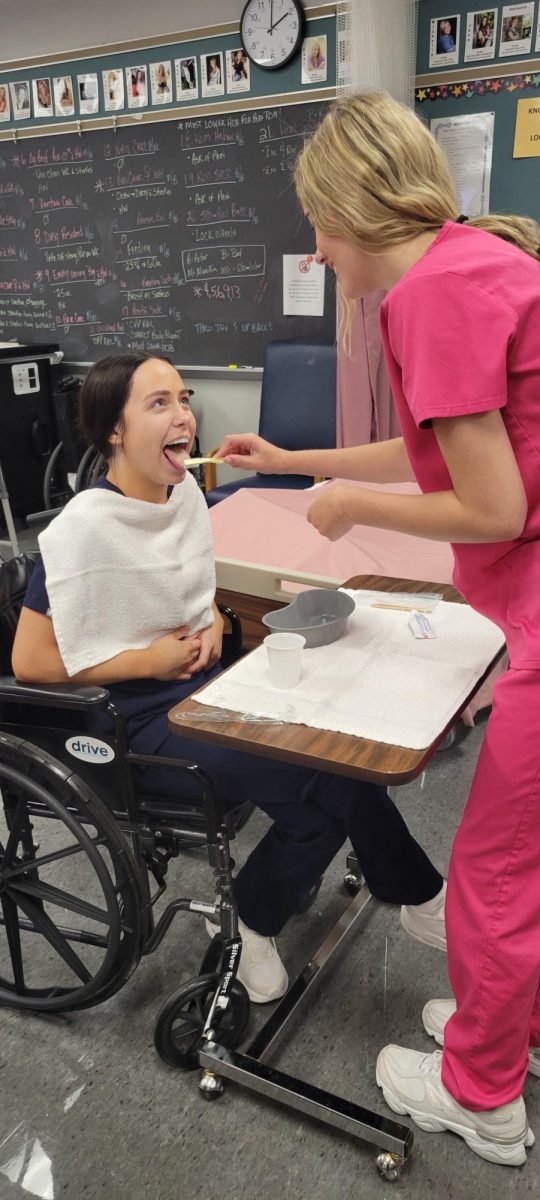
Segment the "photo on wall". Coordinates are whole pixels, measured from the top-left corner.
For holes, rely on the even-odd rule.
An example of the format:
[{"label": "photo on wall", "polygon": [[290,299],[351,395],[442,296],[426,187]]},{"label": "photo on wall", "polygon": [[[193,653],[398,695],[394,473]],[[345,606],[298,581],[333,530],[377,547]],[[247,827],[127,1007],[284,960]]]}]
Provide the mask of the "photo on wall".
[{"label": "photo on wall", "polygon": [[7,84],[0,84],[0,122],[4,122],[10,120],[11,116],[11,110],[9,89]]},{"label": "photo on wall", "polygon": [[124,108],[125,104],[124,79],[122,69],[111,68],[102,72],[102,76],[104,100],[104,106],[106,111],[117,111]]},{"label": "photo on wall", "polygon": [[304,39],[302,47],[302,71],[301,80],[302,84],[311,84],[327,81],[327,36],[318,37],[308,37]]},{"label": "photo on wall", "polygon": [[75,111],[72,76],[54,77],[53,85],[55,108],[55,116],[73,116]]},{"label": "photo on wall", "polygon": [[528,0],[528,2],[503,6],[501,18],[501,33],[499,49],[499,56],[521,56],[531,52],[534,9],[534,0]]},{"label": "photo on wall", "polygon": [[429,64],[430,68],[440,66],[445,67],[458,64],[459,58],[460,16],[456,14],[448,16],[441,16],[431,20],[430,33],[430,49]]},{"label": "photo on wall", "polygon": [[240,47],[224,53],[227,66],[227,93],[246,92],[250,91],[250,65],[249,60],[243,48]]},{"label": "photo on wall", "polygon": [[131,109],[135,108],[146,107],[148,103],[148,91],[147,68],[145,64],[125,68],[126,85],[128,100],[128,107]]},{"label": "photo on wall", "polygon": [[225,91],[223,54],[220,50],[209,54],[200,56],[201,76],[201,96],[206,97],[223,95]]},{"label": "photo on wall", "polygon": [[199,93],[197,61],[194,56],[175,60],[176,96],[179,101],[192,100],[198,98]]},{"label": "photo on wall", "polygon": [[495,7],[467,14],[466,38],[464,60],[469,61],[493,59],[495,55],[498,11]]},{"label": "photo on wall", "polygon": [[9,84],[11,95],[13,111],[13,117],[17,120],[30,118],[30,85],[29,81],[16,81]]},{"label": "photo on wall", "polygon": [[150,68],[151,96],[153,105],[170,103],[173,99],[172,81],[171,60],[155,63],[151,63]]},{"label": "photo on wall", "polygon": [[79,110],[81,114],[88,115],[97,113],[99,109],[98,82],[98,77],[96,73],[90,73],[77,75],[77,84],[79,103]]},{"label": "photo on wall", "polygon": [[49,77],[40,77],[32,81],[33,109],[35,118],[49,118],[54,115],[53,104],[51,81]]}]

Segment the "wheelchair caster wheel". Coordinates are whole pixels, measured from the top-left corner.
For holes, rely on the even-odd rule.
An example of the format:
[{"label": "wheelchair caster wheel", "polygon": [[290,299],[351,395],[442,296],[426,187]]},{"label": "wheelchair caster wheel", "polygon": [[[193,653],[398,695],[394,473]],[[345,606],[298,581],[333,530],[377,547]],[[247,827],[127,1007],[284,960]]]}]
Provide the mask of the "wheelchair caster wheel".
[{"label": "wheelchair caster wheel", "polygon": [[347,872],[344,877],[343,882],[345,889],[352,895],[356,895],[360,890],[362,883],[360,879],[356,875],[351,872]]},{"label": "wheelchair caster wheel", "polygon": [[224,1089],[224,1085],[220,1077],[210,1070],[205,1069],[202,1073],[199,1083],[199,1090],[201,1094],[206,1101],[211,1101],[220,1097],[223,1093]]},{"label": "wheelchair caster wheel", "polygon": [[[164,1003],[158,1014],[154,1037],[154,1045],[161,1058],[170,1065],[188,1070],[196,1068],[199,1064],[199,1051],[203,1043],[203,1031],[221,977],[216,973],[197,977],[181,987]],[[244,986],[236,980],[233,984],[228,1008],[214,1011],[212,1023],[214,1040],[227,1049],[234,1048],[241,1039],[248,1021],[250,1005],[248,994]]]},{"label": "wheelchair caster wheel", "polygon": [[394,1182],[400,1178],[402,1167],[405,1160],[401,1157],[390,1152],[383,1151],[379,1153],[376,1159],[376,1165],[379,1172],[386,1181]]}]

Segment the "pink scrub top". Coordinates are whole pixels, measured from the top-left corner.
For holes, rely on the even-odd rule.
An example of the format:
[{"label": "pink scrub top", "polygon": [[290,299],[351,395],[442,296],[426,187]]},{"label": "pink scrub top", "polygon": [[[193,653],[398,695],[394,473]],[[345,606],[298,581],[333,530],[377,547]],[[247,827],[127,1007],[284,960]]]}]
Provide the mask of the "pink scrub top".
[{"label": "pink scrub top", "polygon": [[520,538],[499,543],[453,544],[455,586],[475,608],[498,624],[506,635],[512,668],[540,668],[540,262],[499,238],[475,227],[447,222],[426,253],[388,293],[381,307],[381,328],[385,357],[407,452],[422,492],[451,490],[452,481],[431,426],[431,420],[500,409],[521,474],[528,501],[527,523]]}]

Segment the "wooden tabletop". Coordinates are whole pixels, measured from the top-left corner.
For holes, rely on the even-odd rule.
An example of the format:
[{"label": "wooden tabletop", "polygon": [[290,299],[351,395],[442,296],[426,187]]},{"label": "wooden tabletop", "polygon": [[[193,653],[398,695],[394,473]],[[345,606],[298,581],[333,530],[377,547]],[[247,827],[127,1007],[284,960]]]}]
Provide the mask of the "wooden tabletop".
[{"label": "wooden tabletop", "polygon": [[[237,713],[228,713],[223,721],[219,720],[220,709],[193,704],[192,698],[187,699],[169,712],[169,726],[174,733],[192,739],[212,742],[230,749],[240,750],[309,767],[314,770],[324,770],[387,785],[404,784],[417,777],[459,715],[469,703],[504,652],[504,648],[499,651],[446,726],[430,746],[421,750],[414,750],[297,724],[287,725],[273,725],[263,722],[247,723],[237,718]],[[394,592],[427,592],[440,594],[445,600],[463,602],[463,597],[450,585],[362,575],[348,580],[344,586],[350,588]],[[176,714],[191,714],[188,718],[176,721]]]}]

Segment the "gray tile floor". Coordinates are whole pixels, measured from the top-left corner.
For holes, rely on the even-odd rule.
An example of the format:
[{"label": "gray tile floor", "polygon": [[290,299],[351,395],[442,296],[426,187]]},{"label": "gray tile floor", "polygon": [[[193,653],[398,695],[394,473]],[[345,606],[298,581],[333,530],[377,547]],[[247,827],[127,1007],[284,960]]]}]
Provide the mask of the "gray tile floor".
[{"label": "gray tile floor", "polygon": [[[153,1048],[154,1021],[161,1002],[183,982],[197,975],[207,941],[202,918],[179,915],[160,948],[142,963],[119,994],[95,1009],[58,1016],[40,1016],[0,1010],[0,1200],[199,1200],[357,1200],[482,1200],[540,1195],[540,1150],[531,1150],[526,1167],[515,1171],[482,1162],[454,1135],[427,1135],[416,1129],[413,1153],[398,1183],[388,1184],[375,1172],[375,1147],[349,1139],[227,1083],[223,1098],[210,1105],[199,1099],[197,1075],[175,1072],[160,1061]],[[412,941],[400,930],[398,909],[371,902],[312,1002],[272,1059],[275,1066],[390,1117],[375,1081],[375,1062],[379,1048],[390,1040],[430,1052],[435,1046],[422,1030],[420,1015],[427,998],[449,995],[445,956]],[[393,794],[410,827],[441,870],[445,870],[486,724],[481,719],[476,729],[467,733],[460,725],[455,747],[435,756],[424,776]],[[342,883],[346,857],[340,854],[328,872],[314,908],[290,922],[279,941],[292,979],[320,943],[348,901]],[[180,894],[212,899],[211,875],[203,852],[193,852],[170,864],[166,902]],[[241,862],[263,833],[267,819],[258,812],[235,843],[235,855]],[[524,1091],[531,1126],[540,1134],[540,1081],[529,1076]],[[245,1042],[265,1020],[269,1009],[253,1009]],[[35,532],[21,533],[21,549],[35,548]]]},{"label": "gray tile floor", "polygon": [[[210,1105],[199,1099],[196,1074],[177,1073],[163,1064],[153,1049],[153,1024],[161,1000],[197,972],[207,942],[202,919],[182,914],[157,952],[143,962],[121,992],[103,1005],[80,1013],[39,1017],[3,1010],[0,1014],[0,1199],[85,1200],[272,1200],[279,1195],[294,1200],[389,1200],[390,1195],[408,1200],[484,1200],[488,1198],[540,1195],[540,1152],[533,1149],[523,1170],[513,1170],[483,1163],[452,1135],[429,1135],[416,1131],[413,1154],[397,1185],[382,1181],[374,1166],[375,1149],[303,1119],[229,1084],[222,1099]],[[421,1029],[420,1012],[428,997],[448,995],[445,956],[411,941],[400,931],[398,909],[371,902],[307,1013],[272,1061],[284,1069],[380,1112],[387,1112],[374,1080],[376,1053],[389,1040],[430,1051],[432,1044]],[[448,751],[436,755],[424,777],[400,791],[396,797],[411,829],[444,870],[483,734],[482,723]],[[316,948],[346,902],[342,884],[344,857],[341,853],[327,875],[315,907],[292,921],[279,942],[292,975]],[[170,865],[168,900],[181,893],[211,898],[210,877],[203,853],[195,852]],[[236,856],[241,860],[263,832],[267,819],[257,813],[236,842]],[[540,1130],[540,1080],[528,1077],[525,1092],[531,1126]],[[259,1008],[252,1017],[250,1034],[264,1018]]]}]

